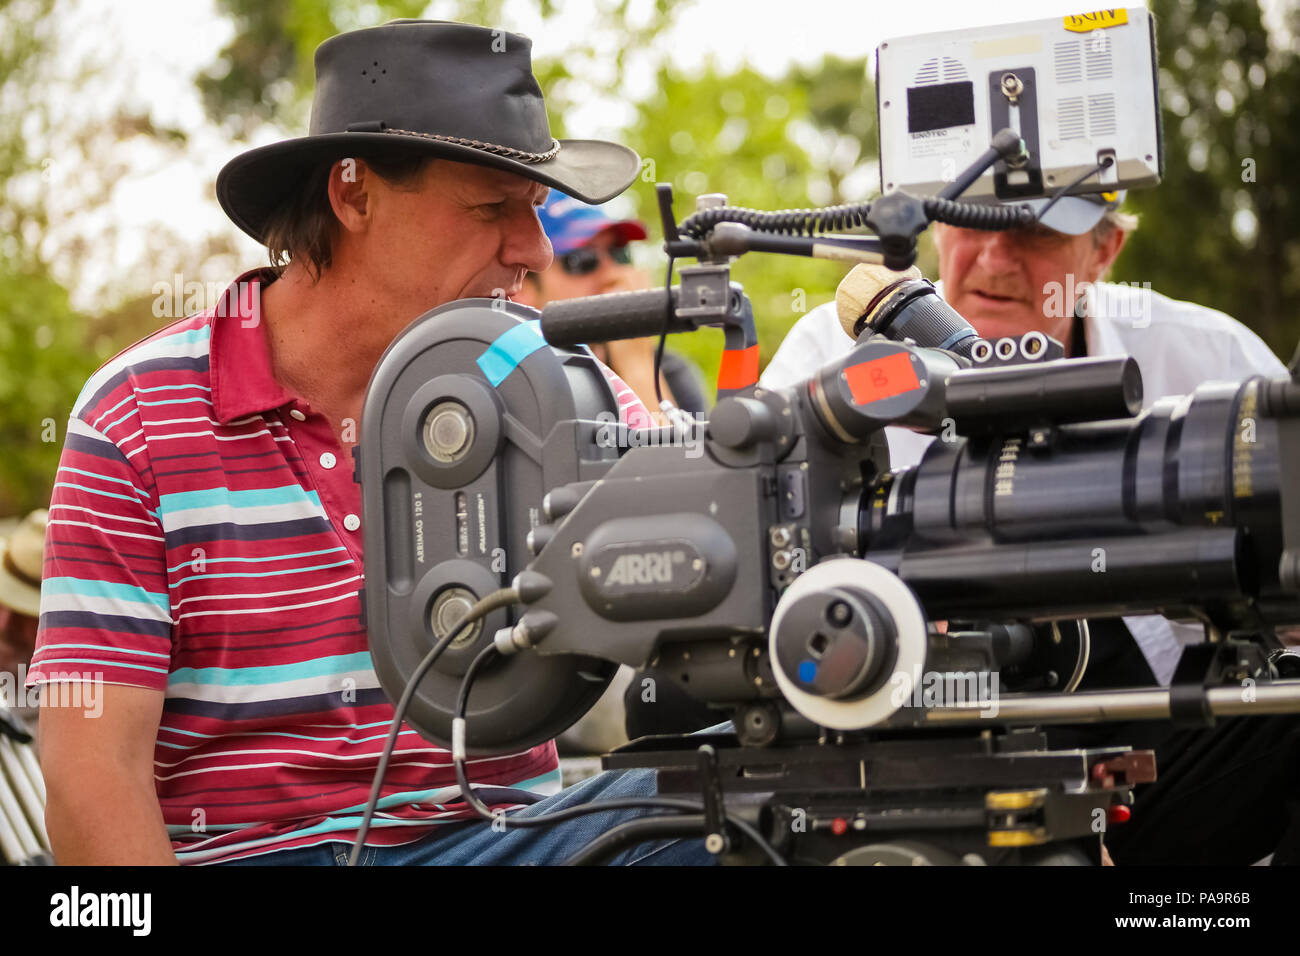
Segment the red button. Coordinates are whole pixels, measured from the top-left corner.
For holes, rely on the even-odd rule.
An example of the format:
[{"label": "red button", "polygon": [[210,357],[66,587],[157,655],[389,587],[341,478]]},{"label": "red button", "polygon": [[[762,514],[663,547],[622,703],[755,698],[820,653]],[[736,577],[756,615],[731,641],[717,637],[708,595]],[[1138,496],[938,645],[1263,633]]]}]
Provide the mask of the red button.
[{"label": "red button", "polygon": [[1107,811],[1107,819],[1108,823],[1114,824],[1127,822],[1131,818],[1132,812],[1129,806],[1121,804],[1117,804],[1109,807]]},{"label": "red button", "polygon": [[848,822],[842,818],[835,818],[832,822],[831,829],[833,834],[837,836],[843,835],[849,828]]}]

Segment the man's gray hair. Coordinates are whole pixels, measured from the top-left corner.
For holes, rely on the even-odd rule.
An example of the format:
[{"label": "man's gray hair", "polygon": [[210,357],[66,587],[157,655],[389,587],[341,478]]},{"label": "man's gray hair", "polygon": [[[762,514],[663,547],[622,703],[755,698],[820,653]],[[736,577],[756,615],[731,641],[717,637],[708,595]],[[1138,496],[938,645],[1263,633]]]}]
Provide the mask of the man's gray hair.
[{"label": "man's gray hair", "polygon": [[1133,232],[1138,227],[1139,219],[1135,214],[1124,212],[1117,209],[1108,209],[1091,232],[1095,245],[1101,245],[1115,230],[1119,230],[1127,234]]}]

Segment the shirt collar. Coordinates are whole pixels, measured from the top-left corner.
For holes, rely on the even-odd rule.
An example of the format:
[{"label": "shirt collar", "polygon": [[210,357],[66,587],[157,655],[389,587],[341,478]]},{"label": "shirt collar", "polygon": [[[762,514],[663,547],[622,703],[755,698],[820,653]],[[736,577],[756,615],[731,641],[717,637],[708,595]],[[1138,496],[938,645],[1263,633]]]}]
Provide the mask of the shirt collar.
[{"label": "shirt collar", "polygon": [[261,307],[262,290],[277,278],[275,272],[267,267],[243,273],[227,288],[212,311],[209,362],[214,418],[223,424],[257,413],[280,407],[294,400],[295,396],[276,381],[272,372],[271,354]]}]

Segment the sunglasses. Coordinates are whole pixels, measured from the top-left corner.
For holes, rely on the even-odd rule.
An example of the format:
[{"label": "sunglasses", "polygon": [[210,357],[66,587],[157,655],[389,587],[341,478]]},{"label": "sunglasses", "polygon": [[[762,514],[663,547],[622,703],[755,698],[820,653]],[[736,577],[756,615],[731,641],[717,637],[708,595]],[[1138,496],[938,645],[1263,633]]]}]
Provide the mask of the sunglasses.
[{"label": "sunglasses", "polygon": [[[559,263],[566,274],[573,276],[589,275],[597,270],[600,264],[601,254],[596,248],[585,246],[558,257]],[[607,251],[609,259],[617,265],[630,265],[632,260],[629,244],[610,245]]]}]

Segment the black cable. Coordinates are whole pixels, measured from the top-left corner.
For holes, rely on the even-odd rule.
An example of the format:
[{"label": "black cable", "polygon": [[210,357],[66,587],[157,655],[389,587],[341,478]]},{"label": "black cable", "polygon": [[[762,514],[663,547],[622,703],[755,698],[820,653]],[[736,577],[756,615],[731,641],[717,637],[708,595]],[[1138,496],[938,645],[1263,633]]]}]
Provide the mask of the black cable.
[{"label": "black cable", "polygon": [[656,413],[662,410],[663,398],[660,383],[662,360],[665,348],[667,332],[673,316],[674,308],[672,297],[672,278],[675,259],[671,254],[668,258],[666,274],[666,301],[664,321],[656,350],[653,371],[655,394],[657,406]]},{"label": "black cable", "polygon": [[743,207],[721,206],[702,210],[689,216],[679,227],[679,232],[696,239],[701,239],[722,222],[740,223],[760,232],[788,235],[812,235],[817,232],[846,230],[865,226],[871,203],[857,203],[818,208],[808,208],[773,211],[762,211]]},{"label": "black cable", "polygon": [[[817,208],[805,208],[774,211],[762,211],[743,207],[721,206],[698,211],[685,219],[679,227],[679,232],[696,240],[704,239],[719,224],[724,222],[739,223],[755,231],[781,235],[811,236],[817,233],[843,231],[866,226],[873,203],[866,202]],[[1007,230],[1032,224],[1072,189],[1091,176],[1113,165],[1114,159],[1108,156],[1103,162],[1057,192],[1038,215],[1025,203],[1009,205],[961,202],[944,196],[926,197],[921,200],[928,220],[970,229]],[[1002,151],[995,146],[981,157],[983,167],[991,165]]]},{"label": "black cable", "polygon": [[940,222],[961,228],[994,231],[1008,230],[1030,225],[1035,221],[1035,214],[1030,206],[1024,203],[1010,205],[961,202],[934,197],[922,199],[924,211],[928,220],[932,222]]},{"label": "black cable", "polygon": [[1106,169],[1113,165],[1114,161],[1111,157],[1107,156],[1100,164],[1077,178],[1072,182],[1059,190],[1035,217],[1035,222],[1041,221],[1044,215],[1062,198],[1071,190],[1093,175]]},{"label": "black cable", "polygon": [[[703,803],[683,799],[662,797],[647,798],[623,798],[580,805],[529,818],[508,818],[508,825],[522,827],[548,826],[593,813],[625,809],[659,809],[697,813],[703,810]],[[463,800],[484,820],[495,821],[496,817],[471,789],[466,768],[466,756],[464,752],[464,724],[470,689],[479,669],[497,653],[495,646],[487,646],[477,655],[463,676],[458,694],[453,735],[453,761]],[[787,865],[777,852],[756,829],[745,821],[727,813],[725,819],[756,843],[768,858],[776,865]]]},{"label": "black cable", "polygon": [[[810,236],[824,231],[843,231],[864,226],[871,209],[870,202],[813,209],[799,209],[768,212],[741,207],[722,206],[700,211],[687,218],[679,227],[681,232],[698,240],[706,237],[721,222],[743,223],[754,231],[773,234]],[[920,200],[928,220],[965,228],[987,230],[1008,230],[1031,224],[1035,218],[1033,210],[1026,204],[1007,205],[963,202],[937,197],[927,197]]]},{"label": "black cable", "polygon": [[[489,594],[472,606],[452,630],[437,642],[409,677],[397,704],[387,740],[376,770],[369,799],[348,862],[348,866],[356,866],[380,798],[383,779],[398,737],[403,719],[420,681],[449,645],[477,620],[494,610],[518,602],[518,596],[513,588],[504,588]],[[702,805],[693,801],[662,798],[632,798],[573,807],[540,817],[511,820],[513,825],[546,825],[604,810],[646,808],[693,812],[700,812]],[[478,670],[497,650],[490,644],[475,657],[461,684],[456,715],[462,727],[467,706],[469,689]],[[464,756],[453,754],[457,779],[466,803],[487,820],[493,819],[491,812],[470,789]],[[727,815],[728,821],[754,840],[776,865],[787,864],[753,827],[743,820]]]},{"label": "black cable", "polygon": [[420,681],[445,650],[469,625],[494,610],[514,603],[519,599],[513,588],[503,588],[489,594],[472,606],[458,624],[435,644],[406,682],[402,695],[397,704],[387,740],[374,776],[371,790],[360,828],[350,855],[348,865],[356,866],[380,798],[384,776],[396,742],[405,713]]}]

